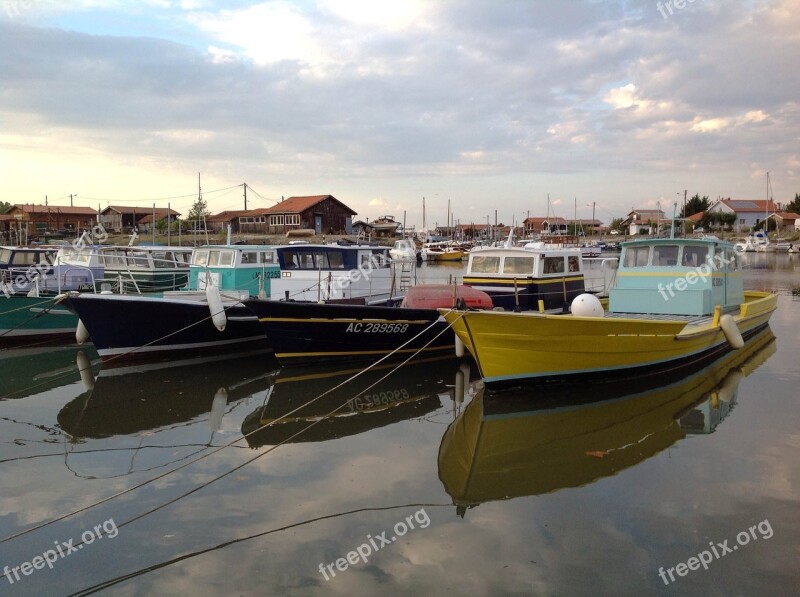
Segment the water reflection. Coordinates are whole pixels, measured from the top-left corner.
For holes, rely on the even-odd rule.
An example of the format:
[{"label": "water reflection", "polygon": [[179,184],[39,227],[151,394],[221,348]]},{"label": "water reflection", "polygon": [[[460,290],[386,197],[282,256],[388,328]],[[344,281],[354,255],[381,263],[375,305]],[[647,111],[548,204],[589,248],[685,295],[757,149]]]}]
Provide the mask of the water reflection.
[{"label": "water reflection", "polygon": [[[266,389],[271,385],[275,372],[265,354],[255,354],[250,356],[221,361],[219,357],[196,359],[189,361],[101,370],[97,377],[83,380],[88,390],[66,404],[57,415],[59,426],[69,435],[72,442],[148,432],[193,421],[208,420],[210,432],[219,430],[226,410],[239,400]],[[87,370],[84,365],[82,372],[85,378]]]},{"label": "water reflection", "polygon": [[729,412],[735,402],[739,380],[753,371],[775,352],[774,336],[768,327],[751,340],[742,350],[729,353],[708,366],[674,383],[662,377],[634,380],[602,387],[542,388],[536,394],[491,396],[481,390],[447,430],[440,445],[438,461],[440,479],[460,514],[484,502],[552,492],[563,488],[583,486],[637,464],[669,447],[690,433],[711,433]]},{"label": "water reflection", "polygon": [[21,399],[75,382],[79,377],[76,361],[79,357],[90,360],[98,358],[96,352],[89,347],[68,346],[62,347],[7,349],[0,351],[0,377],[2,384],[0,391],[0,401]]},{"label": "water reflection", "polygon": [[335,367],[294,369],[285,369],[280,372],[261,406],[246,417],[242,425],[242,432],[252,448],[283,443],[318,442],[355,435],[400,421],[423,417],[441,408],[443,402],[438,395],[452,391],[464,369],[463,362],[451,357],[441,357],[414,361],[401,367],[389,364],[373,368],[349,382],[361,369],[343,370]]}]

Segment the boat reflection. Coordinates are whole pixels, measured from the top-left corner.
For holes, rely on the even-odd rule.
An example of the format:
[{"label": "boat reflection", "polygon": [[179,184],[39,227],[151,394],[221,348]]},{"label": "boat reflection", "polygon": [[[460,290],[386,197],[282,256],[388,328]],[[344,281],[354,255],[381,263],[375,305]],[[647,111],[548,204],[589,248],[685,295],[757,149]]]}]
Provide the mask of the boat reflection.
[{"label": "boat reflection", "polygon": [[288,443],[319,442],[358,434],[397,422],[425,416],[443,407],[440,395],[453,390],[454,380],[463,393],[465,362],[451,357],[421,359],[402,366],[389,364],[372,368],[349,382],[344,383],[362,370],[356,368],[345,370],[331,366],[312,369],[282,369],[265,399],[264,404],[247,416],[242,425],[242,432],[251,448]]},{"label": "boat reflection", "polygon": [[0,351],[0,401],[20,399],[74,383],[79,379],[79,369],[75,361],[80,358],[90,361],[97,358],[96,352],[90,347],[74,346],[7,349]]},{"label": "boat reflection", "polygon": [[73,442],[146,432],[195,420],[208,420],[211,432],[219,430],[225,410],[233,403],[270,387],[275,373],[263,352],[222,361],[219,356],[164,363],[101,370],[96,378],[87,378],[85,366],[81,374],[87,391],[64,406],[58,414],[58,423]]},{"label": "boat reflection", "polygon": [[491,395],[481,390],[446,431],[441,442],[438,459],[439,477],[462,517],[467,509],[485,502],[546,493],[565,488],[583,486],[637,464],[669,447],[690,433],[710,433],[727,415],[735,401],[739,381],[761,364],[776,350],[771,329],[767,328],[750,340],[744,348],[730,353],[678,382],[662,377],[631,380],[623,387],[618,383],[603,387],[542,388],[535,394]]}]

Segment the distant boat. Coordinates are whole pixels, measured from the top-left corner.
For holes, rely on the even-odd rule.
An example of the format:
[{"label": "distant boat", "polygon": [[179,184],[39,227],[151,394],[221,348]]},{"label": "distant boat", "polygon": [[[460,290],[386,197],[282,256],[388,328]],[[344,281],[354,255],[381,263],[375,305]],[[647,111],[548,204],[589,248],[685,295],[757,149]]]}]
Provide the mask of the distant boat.
[{"label": "distant boat", "polygon": [[389,250],[389,254],[393,261],[414,261],[421,260],[421,255],[413,240],[409,239],[401,239],[396,241],[391,249]]},{"label": "distant boat", "polygon": [[750,337],[766,326],[777,305],[777,296],[771,293],[743,290],[740,257],[729,243],[711,238],[699,239],[647,239],[624,243],[616,285],[610,292],[608,311],[593,295],[581,295],[571,302],[572,315],[559,315],[498,312],[440,311],[477,362],[485,383],[494,388],[575,378],[602,379],[615,375],[625,377],[665,367],[677,367],[701,358],[743,346]]},{"label": "distant boat", "polygon": [[421,251],[422,259],[430,261],[440,261],[453,262],[462,261],[466,253],[462,250],[451,247],[446,240],[441,242],[433,242],[424,244]]}]

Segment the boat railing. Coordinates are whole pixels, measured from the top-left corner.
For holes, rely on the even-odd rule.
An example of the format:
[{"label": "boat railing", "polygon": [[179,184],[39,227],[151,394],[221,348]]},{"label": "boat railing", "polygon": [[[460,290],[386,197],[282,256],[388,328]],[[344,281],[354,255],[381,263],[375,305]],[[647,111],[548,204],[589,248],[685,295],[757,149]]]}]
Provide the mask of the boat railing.
[{"label": "boat railing", "polygon": [[616,281],[616,276],[619,264],[619,257],[602,257],[598,258],[582,258],[583,265],[590,267],[584,267],[583,271],[586,289],[601,296],[608,296],[611,287],[613,287]]}]

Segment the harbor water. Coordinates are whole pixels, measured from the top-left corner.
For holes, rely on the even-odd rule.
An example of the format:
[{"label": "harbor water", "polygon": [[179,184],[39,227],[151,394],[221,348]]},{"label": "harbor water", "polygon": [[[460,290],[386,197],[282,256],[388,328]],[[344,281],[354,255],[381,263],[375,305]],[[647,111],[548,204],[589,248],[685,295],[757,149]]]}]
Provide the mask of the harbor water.
[{"label": "harbor water", "polygon": [[[281,369],[268,353],[124,368],[103,368],[91,347],[17,348],[0,351],[0,594],[7,595],[496,595],[788,595],[800,588],[800,333],[800,255],[745,254],[745,288],[778,292],[780,302],[768,328],[743,349],[704,366],[645,380],[549,388],[489,397],[481,390],[475,364],[449,356],[412,361],[400,368],[386,363],[365,372],[359,366]],[[418,271],[419,280],[441,282],[463,276],[463,265],[423,266]]]}]

